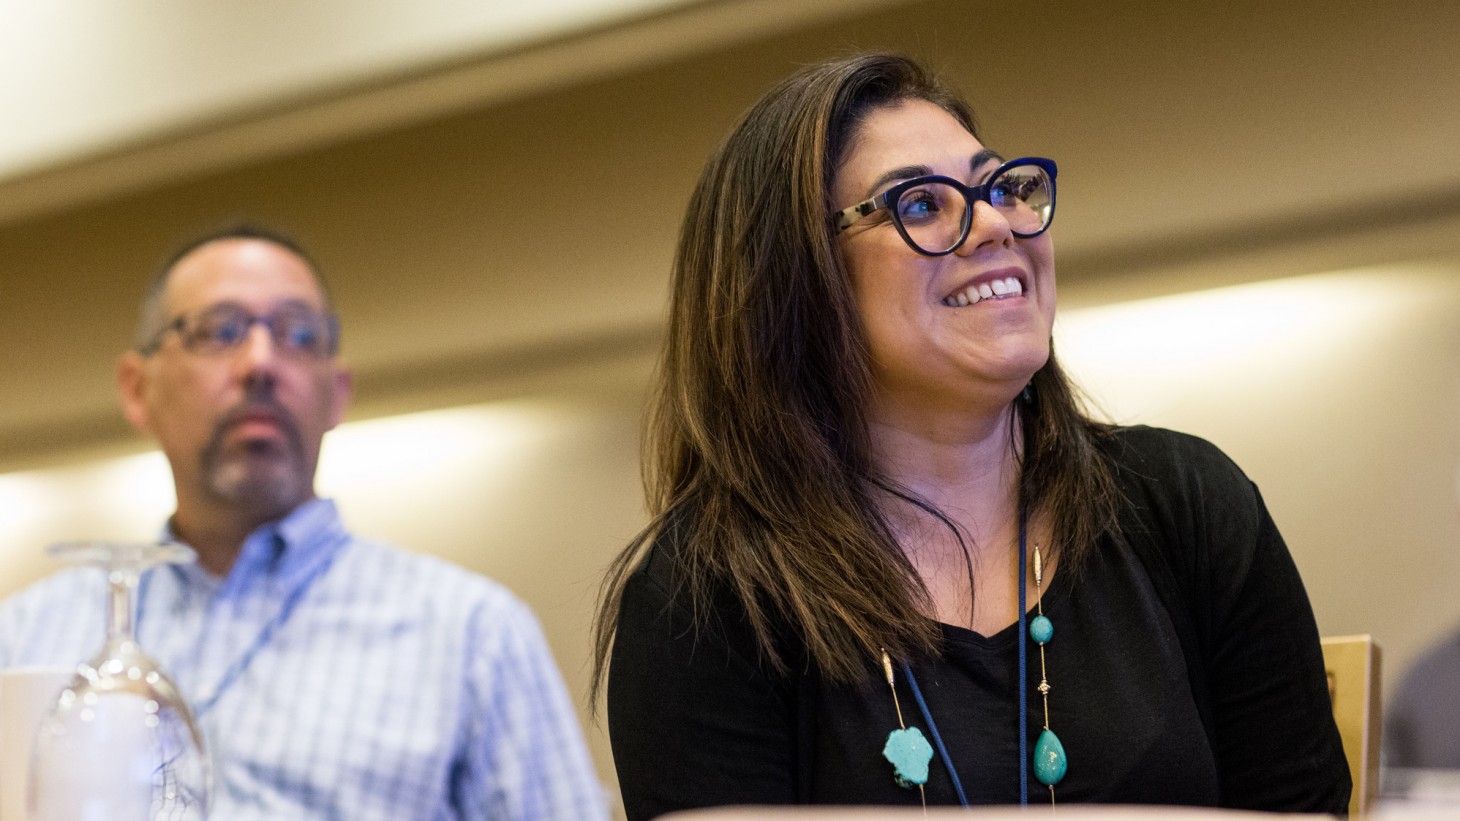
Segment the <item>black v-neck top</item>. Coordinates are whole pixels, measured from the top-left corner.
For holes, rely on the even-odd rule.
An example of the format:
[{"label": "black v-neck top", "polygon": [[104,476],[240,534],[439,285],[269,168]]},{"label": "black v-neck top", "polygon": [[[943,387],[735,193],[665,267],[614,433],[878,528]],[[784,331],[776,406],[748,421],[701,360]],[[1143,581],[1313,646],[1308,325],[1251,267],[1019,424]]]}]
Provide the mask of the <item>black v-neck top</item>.
[{"label": "black v-neck top", "polygon": [[[1331,713],[1315,623],[1295,567],[1255,488],[1224,455],[1200,439],[1150,428],[1121,429],[1109,447],[1125,497],[1122,533],[1105,538],[1078,574],[1056,573],[1042,601],[1055,632],[1046,649],[1051,727],[1067,750],[1068,774],[1056,788],[1058,801],[1247,807],[1288,811],[1345,812],[1350,789],[1348,771]],[[679,809],[730,804],[920,804],[918,790],[898,787],[882,751],[888,732],[899,727],[895,704],[877,659],[868,658],[866,681],[858,686],[832,686],[814,671],[778,676],[765,665],[729,591],[717,603],[715,620],[696,630],[676,589],[675,545],[661,538],[626,587],[608,681],[609,728],[624,802],[630,820]],[[975,804],[1019,803],[1018,624],[989,637],[944,624],[941,655],[912,661],[913,673],[968,799]],[[1172,551],[1174,571],[1191,592],[1182,618],[1202,625],[1201,668],[1194,673],[1183,656],[1183,634],[1130,538],[1152,533]],[[1028,642],[1028,748],[1031,752],[1043,725],[1038,647]],[[949,771],[935,755],[926,787],[928,803],[957,804]],[[932,735],[900,670],[896,696],[906,723]],[[1201,676],[1209,694],[1210,726],[1204,726],[1192,675]],[[1048,803],[1049,794],[1029,773],[1029,802]]]}]

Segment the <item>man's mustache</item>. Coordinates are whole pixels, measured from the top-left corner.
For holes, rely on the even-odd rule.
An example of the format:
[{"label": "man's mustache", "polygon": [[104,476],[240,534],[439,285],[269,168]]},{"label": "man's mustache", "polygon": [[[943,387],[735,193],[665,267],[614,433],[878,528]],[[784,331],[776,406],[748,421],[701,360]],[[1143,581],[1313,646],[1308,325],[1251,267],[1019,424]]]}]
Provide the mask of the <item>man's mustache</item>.
[{"label": "man's mustache", "polygon": [[303,444],[297,421],[287,409],[271,397],[255,397],[246,400],[225,412],[217,422],[208,447],[208,451],[217,452],[221,447],[222,439],[229,429],[251,418],[260,417],[267,417],[277,424],[294,453],[303,456]]}]

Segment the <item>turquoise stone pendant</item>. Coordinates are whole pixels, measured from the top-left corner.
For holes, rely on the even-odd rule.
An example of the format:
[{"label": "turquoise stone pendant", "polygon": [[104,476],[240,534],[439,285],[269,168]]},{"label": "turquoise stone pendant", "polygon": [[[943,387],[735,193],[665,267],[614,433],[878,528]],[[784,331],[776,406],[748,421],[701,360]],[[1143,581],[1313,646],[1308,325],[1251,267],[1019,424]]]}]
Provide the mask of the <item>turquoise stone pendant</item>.
[{"label": "turquoise stone pendant", "polygon": [[1035,776],[1039,782],[1047,786],[1052,786],[1060,782],[1066,773],[1067,768],[1066,753],[1058,737],[1050,729],[1045,729],[1038,738],[1035,748],[1033,760]]},{"label": "turquoise stone pendant", "polygon": [[1052,639],[1053,631],[1053,626],[1051,621],[1045,616],[1041,614],[1037,616],[1030,622],[1029,629],[1030,637],[1038,644],[1043,645],[1047,643]]},{"label": "turquoise stone pendant", "polygon": [[916,786],[926,784],[929,774],[929,763],[933,756],[933,748],[917,727],[890,731],[882,755],[894,766],[894,777],[899,786],[910,789]]}]

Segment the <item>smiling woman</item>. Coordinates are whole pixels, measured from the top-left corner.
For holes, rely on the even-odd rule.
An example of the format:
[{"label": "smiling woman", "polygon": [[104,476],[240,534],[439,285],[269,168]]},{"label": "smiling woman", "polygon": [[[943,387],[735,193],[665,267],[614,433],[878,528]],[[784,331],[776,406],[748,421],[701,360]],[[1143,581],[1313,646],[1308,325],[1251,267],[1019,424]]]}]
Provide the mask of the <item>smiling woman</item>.
[{"label": "smiling woman", "polygon": [[1167,431],[1116,428],[1089,420],[1053,355],[1055,162],[1036,158],[1005,161],[979,139],[971,111],[949,90],[906,58],[871,55],[806,68],[767,93],[709,161],[687,211],[675,265],[671,317],[644,451],[652,521],[611,566],[597,628],[596,686],[606,686],[610,735],[629,817],[713,804],[964,804],[1088,801],[1343,811],[1349,778],[1330,712],[1314,620],[1292,561],[1254,486],[1207,442]]}]

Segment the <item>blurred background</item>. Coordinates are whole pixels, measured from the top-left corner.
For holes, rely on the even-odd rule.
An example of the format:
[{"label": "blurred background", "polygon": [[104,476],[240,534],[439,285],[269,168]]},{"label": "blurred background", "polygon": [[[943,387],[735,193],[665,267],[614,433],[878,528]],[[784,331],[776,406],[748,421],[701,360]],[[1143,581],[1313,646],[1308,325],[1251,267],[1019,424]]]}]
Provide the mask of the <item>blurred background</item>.
[{"label": "blurred background", "polygon": [[319,482],[357,532],[449,558],[505,582],[536,609],[579,704],[604,783],[615,783],[605,730],[587,717],[588,629],[602,567],[644,521],[638,466],[639,417],[662,325],[671,255],[681,213],[704,159],[752,100],[799,65],[862,50],[896,50],[925,59],[972,98],[987,143],[1007,156],[1046,155],[1060,162],[1058,350],[1109,418],[1189,430],[1219,444],[1258,482],[1303,572],[1323,634],[1373,633],[1384,647],[1386,686],[1428,645],[1460,624],[1460,521],[1456,497],[1460,418],[1460,6],[1440,0],[1233,0],[1220,4],[848,0],[543,0],[530,4],[357,0],[115,4],[100,0],[0,2],[0,593],[9,593],[51,570],[40,550],[55,538],[152,536],[173,507],[165,462],[125,426],[115,406],[113,372],[149,273],[183,237],[246,216],[296,234],[319,260],[334,292],[359,393],[350,422],[327,439]]}]

